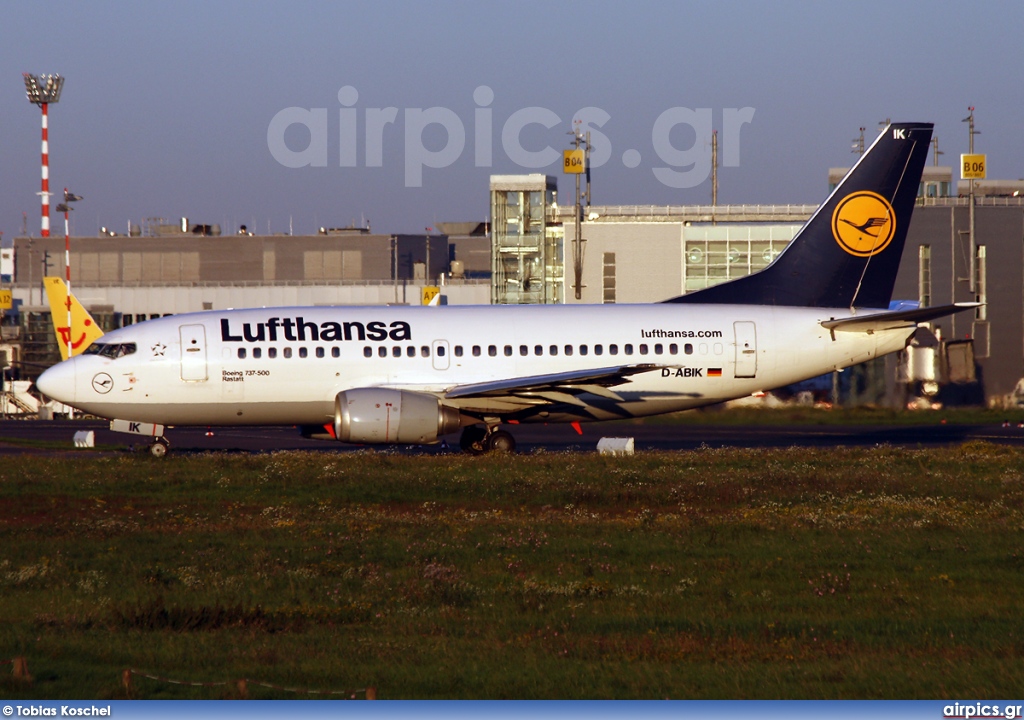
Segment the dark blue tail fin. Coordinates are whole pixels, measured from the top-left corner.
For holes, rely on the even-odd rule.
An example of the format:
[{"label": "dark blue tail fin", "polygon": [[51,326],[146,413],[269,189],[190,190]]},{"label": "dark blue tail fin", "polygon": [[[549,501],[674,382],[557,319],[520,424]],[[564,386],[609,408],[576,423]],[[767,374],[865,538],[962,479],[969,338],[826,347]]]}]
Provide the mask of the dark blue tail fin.
[{"label": "dark blue tail fin", "polygon": [[850,307],[888,308],[923,170],[929,148],[933,125],[925,123],[895,123],[888,126],[772,264],[759,272],[666,301],[680,303],[745,304],[843,308]]}]

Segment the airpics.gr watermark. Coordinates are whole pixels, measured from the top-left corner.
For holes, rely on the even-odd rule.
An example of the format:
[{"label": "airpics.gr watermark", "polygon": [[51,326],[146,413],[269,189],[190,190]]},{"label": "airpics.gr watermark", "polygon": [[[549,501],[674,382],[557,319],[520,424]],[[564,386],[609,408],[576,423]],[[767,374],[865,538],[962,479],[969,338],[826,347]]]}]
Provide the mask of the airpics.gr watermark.
[{"label": "airpics.gr watermark", "polygon": [[993,719],[1002,718],[1006,720],[1014,720],[1021,718],[1022,704],[1011,704],[1003,705],[995,703],[984,703],[978,702],[973,704],[957,703],[943,706],[943,718],[958,718],[962,719],[977,718],[989,718]]},{"label": "airpics.gr watermark", "polygon": [[[670,107],[659,115],[652,126],[651,142],[661,165],[650,168],[656,178],[666,186],[682,189],[698,186],[710,177],[712,161],[711,142],[714,114],[711,108]],[[454,110],[442,107],[403,109],[405,187],[422,187],[424,168],[439,169],[451,166],[461,158],[467,146],[467,126]],[[268,150],[277,162],[288,168],[328,167],[330,126],[328,108],[287,107],[276,113],[267,127]],[[399,122],[399,108],[358,108],[358,89],[347,85],[338,90],[338,167],[358,168],[360,139],[364,167],[383,167],[386,128]],[[501,126],[501,149],[511,163],[528,170],[546,169],[561,162],[562,153],[549,145],[535,151],[523,147],[522,131],[533,124],[551,130],[567,124],[565,120],[549,108],[532,106],[514,111]],[[473,91],[474,108],[472,125],[474,166],[492,168],[494,153],[493,89],[481,85]],[[572,116],[578,133],[591,133],[591,168],[598,168],[612,160],[612,141],[600,130],[612,117],[598,107],[584,107]],[[755,108],[724,108],[721,113],[721,166],[734,168],[740,165],[740,138],[742,126],[753,121]],[[284,135],[293,125],[305,126],[310,138],[304,149],[290,149]],[[434,124],[446,132],[445,146],[435,150],[426,147],[423,134]],[[683,149],[674,146],[671,137],[678,125],[692,128],[695,139],[691,147]],[[626,168],[638,168],[643,158],[637,149],[626,149],[619,157]]]}]

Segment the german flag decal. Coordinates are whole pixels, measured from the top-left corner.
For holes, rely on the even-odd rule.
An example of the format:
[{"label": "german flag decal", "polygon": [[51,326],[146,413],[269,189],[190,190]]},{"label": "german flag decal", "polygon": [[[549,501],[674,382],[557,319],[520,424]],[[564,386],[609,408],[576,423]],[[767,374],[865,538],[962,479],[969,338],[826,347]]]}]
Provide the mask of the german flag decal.
[{"label": "german flag decal", "polygon": [[707,377],[722,377],[722,368],[707,368]]}]

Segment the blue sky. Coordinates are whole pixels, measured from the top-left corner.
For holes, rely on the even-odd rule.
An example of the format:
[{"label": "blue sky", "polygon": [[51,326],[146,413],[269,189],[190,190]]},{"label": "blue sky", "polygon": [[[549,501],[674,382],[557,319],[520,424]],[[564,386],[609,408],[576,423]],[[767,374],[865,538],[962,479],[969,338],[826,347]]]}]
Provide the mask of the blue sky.
[{"label": "blue sky", "polygon": [[[870,140],[883,119],[935,122],[943,163],[955,165],[967,146],[966,107],[976,105],[976,151],[988,153],[989,178],[1024,178],[1024,144],[1020,140],[1024,85],[1017,76],[1024,63],[1024,3],[849,3],[776,2],[656,3],[586,2],[260,2],[179,0],[173,3],[10,1],[0,4],[0,232],[17,236],[27,212],[29,233],[39,234],[39,111],[26,101],[21,72],[64,74],[64,96],[50,111],[51,188],[67,187],[86,198],[75,210],[73,232],[87,234],[156,216],[222,224],[228,233],[243,222],[260,231],[305,233],[369,219],[375,232],[416,232],[439,221],[486,219],[489,174],[543,172],[559,176],[562,203],[571,202],[572,186],[558,162],[542,168],[526,168],[507,152],[501,136],[511,117],[528,107],[527,117],[558,117],[554,127],[530,123],[518,136],[519,146],[530,152],[567,147],[572,121],[583,107],[598,108],[611,156],[593,175],[595,204],[694,204],[710,202],[710,181],[688,188],[669,187],[655,176],[654,168],[687,169],[662,149],[707,151],[692,124],[678,123],[656,140],[657,118],[673,108],[709,109],[713,126],[738,155],[738,164],[719,170],[720,203],[817,203],[827,192],[827,167],[851,164],[851,142],[863,125]],[[275,116],[289,108],[320,109],[326,118],[324,166],[287,167],[275,158],[267,133]],[[422,186],[410,187],[407,165],[428,153],[455,152],[450,135],[437,123],[409,136],[412,118],[426,108],[444,108],[466,132],[462,151],[422,169]],[[355,88],[356,162],[343,166],[341,88]],[[382,126],[380,167],[371,167],[367,152],[368,117],[395,107],[396,122]],[[280,134],[289,152],[298,153],[310,143],[311,130],[293,123]],[[491,117],[490,164],[476,150],[479,110]],[[723,137],[728,109],[753,108],[753,116],[729,139]],[[494,99],[480,107],[473,94],[485,85]]]}]

